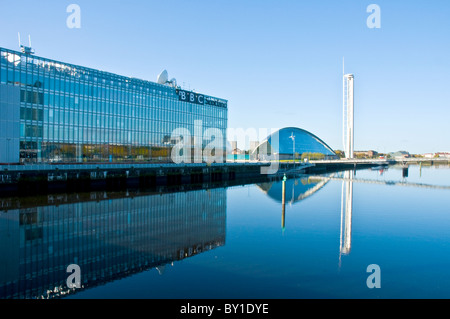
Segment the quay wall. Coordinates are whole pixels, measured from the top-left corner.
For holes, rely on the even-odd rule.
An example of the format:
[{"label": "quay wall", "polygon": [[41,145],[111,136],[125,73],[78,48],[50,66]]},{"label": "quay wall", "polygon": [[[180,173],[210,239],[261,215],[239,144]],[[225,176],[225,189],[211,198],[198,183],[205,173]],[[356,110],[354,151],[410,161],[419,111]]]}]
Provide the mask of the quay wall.
[{"label": "quay wall", "polygon": [[267,175],[261,175],[261,167],[268,166],[268,163],[228,163],[218,164],[214,163],[209,165],[205,164],[138,164],[134,165],[126,164],[109,164],[91,165],[86,164],[72,165],[68,164],[64,165],[0,165],[0,195],[13,195],[26,196],[35,194],[52,193],[56,192],[109,191],[140,188],[145,189],[160,186],[196,185],[222,183],[232,181],[255,181],[267,178]]},{"label": "quay wall", "polygon": [[277,174],[267,175],[261,173],[263,168],[271,165],[266,162],[248,162],[200,164],[66,164],[0,165],[0,196],[8,196],[12,195],[27,196],[36,194],[66,192],[114,191],[128,189],[151,189],[156,187],[185,186],[194,186],[209,187],[213,184],[231,185],[236,184],[261,182],[282,177],[284,172],[288,174],[294,168],[297,173],[312,174],[318,174],[353,169],[361,169],[383,165],[394,165],[400,163],[396,161],[346,160],[312,161],[305,165],[301,163],[279,163]]}]

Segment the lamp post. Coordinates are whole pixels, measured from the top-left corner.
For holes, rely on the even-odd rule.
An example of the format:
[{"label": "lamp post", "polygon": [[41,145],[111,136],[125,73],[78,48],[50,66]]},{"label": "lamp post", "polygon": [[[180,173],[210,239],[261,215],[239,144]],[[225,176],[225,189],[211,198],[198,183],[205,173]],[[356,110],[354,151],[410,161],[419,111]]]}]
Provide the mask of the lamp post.
[{"label": "lamp post", "polygon": [[293,133],[294,132],[292,132],[290,137],[288,138],[291,138],[293,141],[293,156],[294,170],[295,168],[295,137]]}]

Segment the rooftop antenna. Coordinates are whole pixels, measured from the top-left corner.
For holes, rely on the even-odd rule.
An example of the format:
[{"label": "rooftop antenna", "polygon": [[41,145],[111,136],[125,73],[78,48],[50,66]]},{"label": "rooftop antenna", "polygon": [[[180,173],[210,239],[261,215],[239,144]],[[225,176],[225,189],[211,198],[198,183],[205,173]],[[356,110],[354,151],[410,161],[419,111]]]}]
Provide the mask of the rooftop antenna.
[{"label": "rooftop antenna", "polygon": [[29,34],[29,45],[28,47],[21,44],[20,36],[20,32],[18,32],[19,47],[20,47],[22,53],[25,53],[27,55],[31,55],[35,53],[31,46],[31,37]]}]

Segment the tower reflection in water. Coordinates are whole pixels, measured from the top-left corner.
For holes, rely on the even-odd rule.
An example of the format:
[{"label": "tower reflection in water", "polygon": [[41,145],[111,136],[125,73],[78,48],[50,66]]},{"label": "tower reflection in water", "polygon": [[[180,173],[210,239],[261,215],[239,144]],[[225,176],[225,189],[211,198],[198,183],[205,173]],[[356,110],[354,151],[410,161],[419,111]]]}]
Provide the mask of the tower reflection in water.
[{"label": "tower reflection in water", "polygon": [[284,231],[286,226],[286,211],[285,207],[286,203],[294,204],[314,194],[326,185],[331,178],[337,178],[342,179],[341,210],[340,235],[339,266],[341,266],[341,259],[342,255],[348,255],[351,250],[352,222],[353,200],[353,183],[354,171],[344,171],[344,172],[327,176],[307,176],[290,179],[285,178],[281,181],[259,184],[258,187],[270,197],[281,203],[282,208],[281,221],[282,230]]},{"label": "tower reflection in water", "polygon": [[217,247],[225,244],[226,220],[226,190],[222,188],[214,189],[152,195],[138,195],[130,198],[125,194],[118,198],[111,198],[109,193],[90,193],[90,200],[83,200],[63,195],[59,205],[54,205],[50,196],[39,200],[44,203],[40,206],[28,205],[22,201],[0,200],[4,208],[0,215],[0,298],[56,298],[78,291],[74,288],[69,289],[66,282],[69,275],[66,271],[69,264],[80,265],[82,290],[150,269],[155,268],[161,273],[166,265]]},{"label": "tower reflection in water", "polygon": [[341,266],[341,259],[342,255],[348,255],[351,250],[352,221],[353,201],[353,171],[345,171],[343,174],[342,188],[341,207],[340,237],[339,267]]}]

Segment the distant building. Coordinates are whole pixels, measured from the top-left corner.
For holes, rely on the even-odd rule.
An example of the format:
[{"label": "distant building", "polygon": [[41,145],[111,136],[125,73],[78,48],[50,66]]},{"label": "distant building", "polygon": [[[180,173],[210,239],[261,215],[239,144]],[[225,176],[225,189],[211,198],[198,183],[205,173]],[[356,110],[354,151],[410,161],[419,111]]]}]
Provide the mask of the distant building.
[{"label": "distant building", "polygon": [[437,152],[435,153],[427,153],[421,155],[425,158],[450,158],[450,152]]},{"label": "distant building", "polygon": [[435,153],[435,157],[437,154],[437,157],[442,158],[450,158],[450,152],[439,152]]},{"label": "distant building", "polygon": [[438,152],[436,153],[431,153],[423,154],[424,157],[431,158],[450,158],[450,152]]},{"label": "distant building", "polygon": [[373,157],[378,156],[378,152],[371,150],[370,150],[367,152],[368,156],[369,157]]},{"label": "distant building", "polygon": [[358,158],[372,158],[376,156],[378,156],[378,152],[371,150],[367,151],[356,151],[354,152],[354,156]]},{"label": "distant building", "polygon": [[230,141],[231,148],[230,149],[231,153],[232,153],[236,152],[234,151],[237,150],[237,141]]},{"label": "distant building", "polygon": [[250,144],[249,153],[253,153],[254,150],[258,147],[259,143],[259,141],[250,141]]},{"label": "distant building", "polygon": [[238,155],[243,154],[246,152],[239,149],[240,148],[236,148],[232,150],[231,154],[234,155]]},{"label": "distant building", "polygon": [[409,153],[410,152],[404,151],[397,151],[399,152],[394,152],[389,154],[391,158],[398,159],[406,158],[410,158],[411,157]]}]

